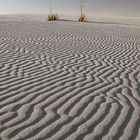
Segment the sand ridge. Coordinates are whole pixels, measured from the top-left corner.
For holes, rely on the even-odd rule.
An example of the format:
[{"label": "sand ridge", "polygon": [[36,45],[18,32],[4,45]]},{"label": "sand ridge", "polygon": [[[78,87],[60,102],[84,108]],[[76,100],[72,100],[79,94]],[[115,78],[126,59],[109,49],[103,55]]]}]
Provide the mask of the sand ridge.
[{"label": "sand ridge", "polygon": [[35,140],[47,139],[52,140],[61,140],[65,139],[70,140],[118,140],[140,140],[140,52],[140,27],[134,25],[95,23],[83,23],[59,21],[58,22],[8,21],[0,21],[0,138],[3,140],[20,140],[24,139]]}]

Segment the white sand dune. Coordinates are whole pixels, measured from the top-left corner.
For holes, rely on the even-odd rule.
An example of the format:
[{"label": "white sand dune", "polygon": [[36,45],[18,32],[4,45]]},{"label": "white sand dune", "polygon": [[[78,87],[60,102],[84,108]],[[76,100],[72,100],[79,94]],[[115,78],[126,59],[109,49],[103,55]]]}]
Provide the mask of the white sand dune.
[{"label": "white sand dune", "polygon": [[1,21],[0,22],[0,139],[5,140],[64,140],[124,140],[140,140],[140,26],[119,24],[95,23],[83,23],[63,21],[54,22],[24,21]]},{"label": "white sand dune", "polygon": [[[140,25],[140,17],[108,17],[104,16],[106,17],[96,16],[87,16],[87,21],[96,23],[100,23],[117,24],[127,24],[136,25]],[[0,21],[40,21],[44,22],[45,21],[46,23],[47,19],[47,15],[49,14],[13,14],[9,15],[0,15]],[[58,15],[61,21],[62,20],[66,20],[77,21],[77,20],[79,17],[79,15],[72,15],[58,14]]]}]

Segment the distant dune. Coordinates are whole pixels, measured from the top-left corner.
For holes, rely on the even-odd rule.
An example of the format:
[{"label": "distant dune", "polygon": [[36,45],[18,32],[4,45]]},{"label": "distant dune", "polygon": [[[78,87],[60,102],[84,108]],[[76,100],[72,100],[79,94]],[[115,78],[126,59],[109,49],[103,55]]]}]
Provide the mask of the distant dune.
[{"label": "distant dune", "polygon": [[92,23],[81,23],[70,21],[64,21],[46,22],[38,20],[29,21],[24,17],[18,17],[19,19],[12,17],[1,17],[0,26],[0,139],[5,140],[78,140],[140,140],[140,27],[131,23],[130,25],[122,20],[122,22],[99,21]]}]

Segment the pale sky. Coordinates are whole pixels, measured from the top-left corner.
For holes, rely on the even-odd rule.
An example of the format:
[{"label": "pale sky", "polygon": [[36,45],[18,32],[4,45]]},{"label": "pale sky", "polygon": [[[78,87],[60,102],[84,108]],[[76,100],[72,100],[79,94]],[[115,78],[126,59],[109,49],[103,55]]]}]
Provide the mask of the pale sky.
[{"label": "pale sky", "polygon": [[[95,16],[121,16],[136,17],[140,17],[140,0],[86,0],[84,11],[84,12],[86,15]],[[48,13],[49,9],[49,0],[0,0],[0,14],[8,14],[31,13],[35,13],[35,14],[39,13],[44,14]],[[67,14],[71,15],[75,14],[79,14],[79,1],[81,0],[52,0],[52,4],[53,10],[55,13],[62,14]]]}]

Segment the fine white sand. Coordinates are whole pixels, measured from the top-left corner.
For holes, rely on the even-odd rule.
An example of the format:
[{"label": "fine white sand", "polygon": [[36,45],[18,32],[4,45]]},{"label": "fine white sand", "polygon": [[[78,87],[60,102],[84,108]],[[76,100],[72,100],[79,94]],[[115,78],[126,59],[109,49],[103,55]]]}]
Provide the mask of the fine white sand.
[{"label": "fine white sand", "polygon": [[[87,14],[86,19],[87,17],[87,21],[97,23],[103,23],[114,24],[112,23],[119,24],[129,24],[140,25],[140,17],[108,17],[104,16],[106,17],[96,16],[88,16]],[[44,22],[45,21],[46,23],[47,19],[47,14],[12,14],[10,15],[0,15],[0,21],[40,21]],[[58,14],[58,15],[61,21],[62,20],[66,20],[77,21],[77,20],[79,17],[79,15],[72,15]]]},{"label": "fine white sand", "polygon": [[31,21],[12,21],[1,20],[0,23],[0,139],[5,140],[65,140],[126,140],[140,140],[140,25],[113,24],[104,22],[94,23],[82,23],[66,21],[47,22]]}]

